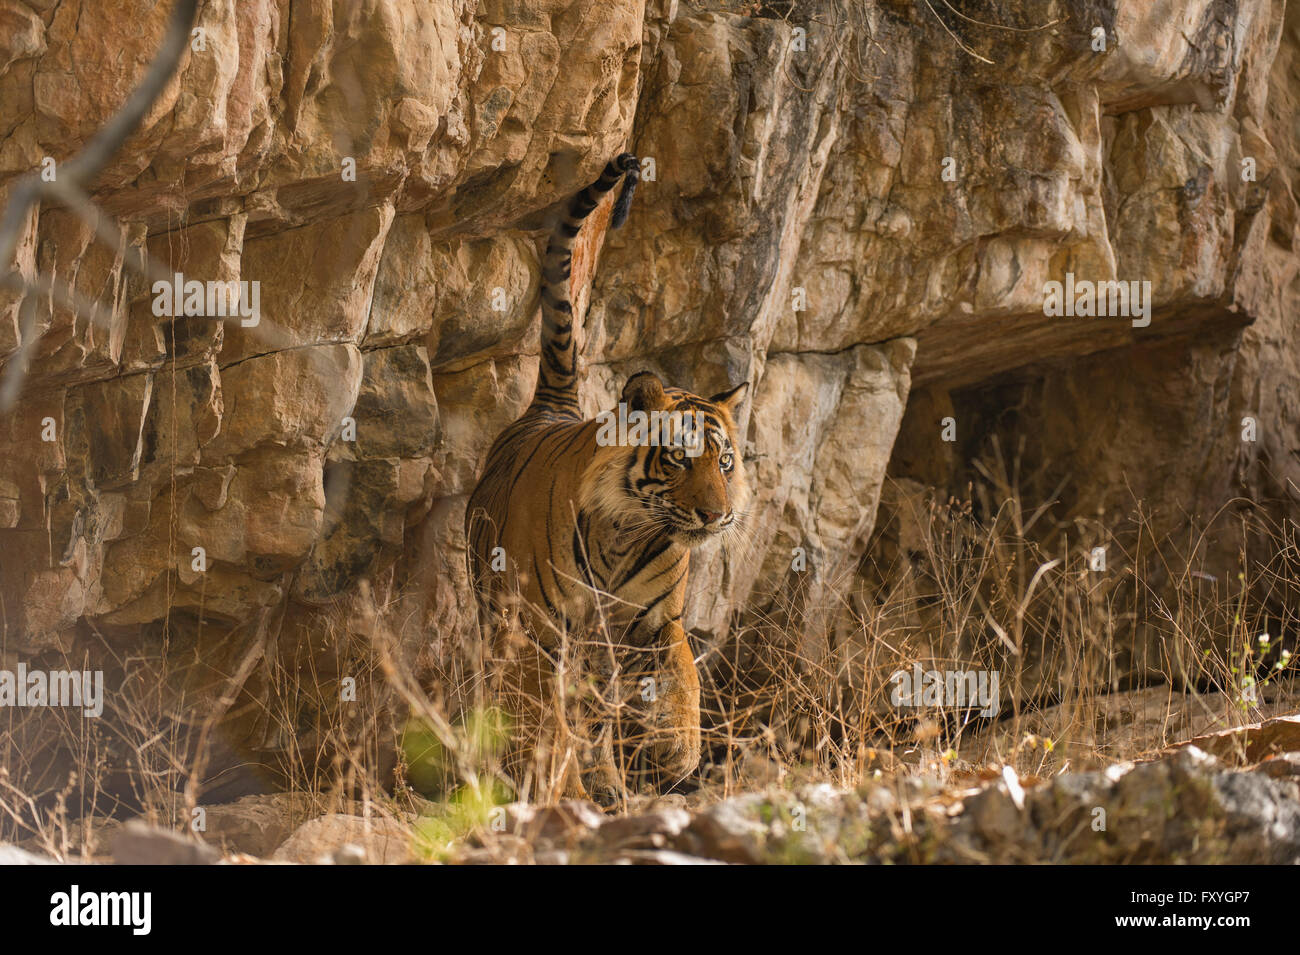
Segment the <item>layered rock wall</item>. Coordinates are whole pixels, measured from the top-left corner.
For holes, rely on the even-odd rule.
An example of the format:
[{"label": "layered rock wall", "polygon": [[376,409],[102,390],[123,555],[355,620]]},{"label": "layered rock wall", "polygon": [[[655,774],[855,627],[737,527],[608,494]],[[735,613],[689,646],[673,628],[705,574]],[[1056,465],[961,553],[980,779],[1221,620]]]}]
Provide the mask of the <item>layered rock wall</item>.
[{"label": "layered rock wall", "polygon": [[[1013,399],[1033,457],[1068,475],[1067,513],[1106,521],[1138,497],[1181,514],[1212,513],[1242,491],[1290,515],[1298,474],[1295,340],[1300,12],[1278,0],[1072,0],[960,3],[969,21],[910,2],[689,3],[672,0],[211,1],[200,4],[198,36],[157,106],[95,184],[93,198],[119,222],[115,249],[70,211],[48,204],[28,217],[16,267],[65,283],[108,316],[97,325],[59,304],[37,301],[41,337],[18,409],[0,421],[0,573],[6,665],[45,653],[130,652],[163,639],[232,672],[253,634],[321,633],[326,616],[363,641],[381,613],[401,601],[403,642],[426,649],[467,625],[460,515],[490,441],[529,401],[536,366],[539,245],[549,213],[624,148],[652,161],[627,227],[607,236],[598,216],[580,253],[589,411],[609,405],[627,375],[646,367],[701,393],[750,379],[745,452],[758,494],[740,547],[700,555],[689,621],[707,643],[746,620],[834,605],[868,544],[886,476],[959,491],[979,439],[1006,425],[999,399]],[[170,7],[141,0],[0,0],[0,198],[21,174],[69,159],[121,104],[157,48]],[[186,279],[258,282],[262,328],[155,316],[150,285],[125,267],[126,250],[140,247]],[[1151,282],[1151,322],[1045,316],[1044,283],[1065,278]],[[18,347],[20,300],[0,298],[0,356]],[[1257,419],[1258,442],[1239,440],[1243,414]],[[942,441],[942,417],[953,416],[962,440]]]}]

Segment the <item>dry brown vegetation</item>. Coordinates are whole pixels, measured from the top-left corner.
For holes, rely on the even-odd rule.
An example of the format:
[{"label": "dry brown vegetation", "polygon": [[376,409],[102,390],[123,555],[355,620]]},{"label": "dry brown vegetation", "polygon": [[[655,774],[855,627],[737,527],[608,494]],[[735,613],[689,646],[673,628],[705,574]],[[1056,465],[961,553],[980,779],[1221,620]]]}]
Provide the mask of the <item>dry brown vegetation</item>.
[{"label": "dry brown vegetation", "polygon": [[[1156,540],[1150,520],[1138,514],[1127,537],[1106,537],[1107,569],[1088,566],[1097,528],[1043,532],[1051,510],[1020,501],[1013,474],[986,464],[987,479],[966,502],[891,489],[873,545],[859,567],[839,569],[852,585],[835,606],[809,607],[793,592],[782,597],[800,616],[774,610],[721,645],[698,647],[705,708],[705,756],[699,771],[676,789],[704,802],[764,786],[826,781],[849,788],[868,778],[922,774],[954,784],[988,767],[1013,766],[1021,775],[1043,776],[1151,755],[1174,742],[1275,714],[1296,698],[1290,594],[1298,554],[1294,525],[1270,526],[1256,517],[1238,516],[1254,554],[1266,540],[1272,557],[1255,563],[1243,548],[1236,577],[1210,580],[1194,563],[1203,535]],[[418,658],[402,649],[412,645],[400,595],[394,594],[362,645],[327,617],[321,632],[255,640],[242,658],[217,663],[198,646],[173,646],[165,632],[147,651],[116,660],[103,720],[83,719],[78,711],[4,709],[0,737],[0,840],[26,843],[59,857],[103,850],[94,830],[109,816],[140,816],[183,830],[200,807],[220,801],[224,774],[253,765],[277,788],[305,795],[293,806],[303,819],[333,810],[413,820],[429,853],[439,854],[513,796],[499,764],[510,721],[490,692],[490,665],[475,633],[426,635]],[[890,674],[918,663],[926,668],[997,671],[1002,702],[996,718],[981,717],[974,707],[900,707],[892,704]],[[591,678],[571,684],[575,699],[596,699],[603,688]],[[592,649],[570,640],[564,654],[575,661]],[[576,759],[590,742],[574,734],[567,757]],[[196,699],[218,700],[199,713]],[[46,662],[79,669],[84,661]]]},{"label": "dry brown vegetation", "polygon": [[[876,775],[931,775],[944,783],[1004,763],[1027,775],[1046,775],[1149,755],[1180,739],[1269,716],[1296,698],[1294,589],[1300,558],[1293,522],[1274,523],[1241,501],[1211,522],[1220,534],[1231,519],[1242,545],[1233,574],[1212,576],[1200,569],[1208,530],[1181,521],[1176,537],[1137,503],[1122,529],[1053,517],[1053,500],[1024,501],[1018,466],[996,452],[976,466],[983,478],[962,501],[900,483],[891,488],[875,542],[860,565],[823,569],[846,596],[832,605],[808,604],[796,581],[761,618],[748,621],[721,645],[697,646],[705,703],[705,760],[678,788],[711,800],[766,785],[821,780],[848,787]],[[266,616],[255,621],[241,656],[197,640],[182,644],[166,624],[125,655],[108,636],[99,640],[111,667],[104,719],[86,721],[76,710],[4,708],[0,715],[0,841],[29,844],[59,858],[102,851],[99,828],[109,818],[139,815],[174,829],[189,828],[196,810],[220,800],[226,775],[250,766],[279,788],[303,796],[292,808],[302,819],[339,809],[411,822],[431,855],[487,820],[492,807],[513,797],[499,763],[511,720],[492,693],[489,661],[476,632],[417,634],[399,593],[392,593],[361,643],[350,628],[325,616],[315,632],[286,631]],[[996,718],[979,717],[972,707],[899,708],[890,701],[890,674],[913,666],[998,672],[1003,702]],[[615,638],[601,625],[594,640],[561,634],[560,659],[574,662],[605,653]],[[49,669],[83,669],[88,663],[52,649],[38,661]],[[604,698],[600,683],[579,678],[571,689],[574,701]],[[755,13],[786,17],[793,4],[753,4]],[[76,205],[78,176],[64,175],[61,199]],[[561,764],[594,743],[574,735]],[[1105,547],[1107,568],[1090,567],[1092,549]],[[9,380],[21,383],[24,360],[12,364]],[[36,342],[27,314],[23,349]]]}]

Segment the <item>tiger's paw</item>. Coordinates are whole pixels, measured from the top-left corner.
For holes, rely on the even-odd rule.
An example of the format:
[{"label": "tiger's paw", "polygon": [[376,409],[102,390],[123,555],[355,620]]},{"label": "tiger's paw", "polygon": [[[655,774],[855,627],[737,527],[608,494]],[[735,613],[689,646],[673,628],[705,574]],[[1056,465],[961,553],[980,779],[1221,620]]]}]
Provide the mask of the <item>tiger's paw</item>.
[{"label": "tiger's paw", "polygon": [[583,783],[591,800],[603,809],[608,810],[619,807],[627,801],[629,794],[621,779],[612,767],[601,766],[593,769],[584,774]]}]

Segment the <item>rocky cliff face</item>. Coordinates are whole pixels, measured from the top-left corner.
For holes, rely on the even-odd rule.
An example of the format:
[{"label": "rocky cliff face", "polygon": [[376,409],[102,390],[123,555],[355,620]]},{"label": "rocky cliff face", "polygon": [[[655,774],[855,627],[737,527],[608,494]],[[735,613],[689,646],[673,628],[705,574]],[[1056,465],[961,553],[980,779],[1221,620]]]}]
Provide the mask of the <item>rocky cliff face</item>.
[{"label": "rocky cliff face", "polygon": [[[958,4],[978,24],[907,0],[747,3],[658,0],[365,0],[208,0],[177,78],[96,184],[93,199],[116,218],[117,249],[70,211],[47,204],[26,221],[17,268],[65,282],[107,317],[94,324],[60,304],[37,301],[41,339],[17,410],[0,421],[0,555],[5,665],[51,653],[121,660],[165,645],[173,659],[195,660],[180,683],[212,691],[240,672],[257,695],[256,656],[315,657],[318,680],[339,675],[321,632],[366,642],[380,619],[400,618],[400,641],[434,659],[467,622],[460,515],[490,441],[528,402],[536,364],[539,242],[548,213],[624,148],[648,159],[629,225],[607,237],[594,219],[580,257],[589,411],[609,406],[626,376],[645,367],[701,393],[751,379],[746,455],[758,493],[744,547],[699,559],[690,620],[704,642],[723,640],[738,622],[826,608],[846,592],[874,528],[884,484],[960,492],[988,435],[1028,436],[1021,453],[1049,492],[1064,478],[1060,522],[1088,520],[1102,541],[1141,499],[1169,535],[1244,495],[1281,517],[1292,514],[1298,484],[1297,185],[1300,181],[1300,9],[1278,0],[1068,0]],[[19,175],[70,158],[122,103],[158,46],[170,5],[137,0],[0,0],[0,198]],[[258,282],[261,327],[156,318],[151,285],[124,266],[138,246],[187,280]],[[1150,282],[1150,321],[1045,315],[1045,282]],[[18,347],[20,300],[0,297],[0,356]],[[1204,560],[1231,557],[1236,542],[1211,535]]]}]

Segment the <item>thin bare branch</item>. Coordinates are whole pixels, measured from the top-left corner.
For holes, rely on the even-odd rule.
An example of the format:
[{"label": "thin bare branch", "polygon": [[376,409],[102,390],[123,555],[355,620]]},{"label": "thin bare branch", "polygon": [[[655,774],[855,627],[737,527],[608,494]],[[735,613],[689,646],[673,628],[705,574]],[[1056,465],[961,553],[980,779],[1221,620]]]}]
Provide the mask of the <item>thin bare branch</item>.
[{"label": "thin bare branch", "polygon": [[[163,43],[144,78],[124,104],[79,153],[58,169],[58,183],[46,183],[35,171],[18,181],[0,223],[0,268],[8,268],[13,260],[29,210],[46,197],[87,191],[89,185],[145,117],[174,75],[188,43],[196,14],[198,0],[178,0],[173,10]],[[11,411],[25,374],[31,346],[25,337],[19,352],[7,365],[0,388],[0,412]]]}]

